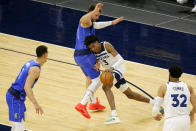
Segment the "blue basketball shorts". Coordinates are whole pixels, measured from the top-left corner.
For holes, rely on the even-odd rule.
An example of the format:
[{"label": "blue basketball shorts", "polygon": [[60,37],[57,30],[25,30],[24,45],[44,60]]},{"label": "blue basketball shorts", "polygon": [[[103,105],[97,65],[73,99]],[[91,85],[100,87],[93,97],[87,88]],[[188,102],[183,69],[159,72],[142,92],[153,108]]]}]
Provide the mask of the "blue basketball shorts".
[{"label": "blue basketball shorts", "polygon": [[96,63],[96,59],[94,55],[92,54],[88,54],[90,55],[76,56],[74,58],[76,63],[78,64],[85,75],[85,76],[89,76],[91,79],[95,79],[96,78],[100,75],[100,71],[96,71],[94,68],[94,66]]},{"label": "blue basketball shorts", "polygon": [[8,92],[7,92],[6,96],[6,100],[8,105],[9,111],[9,121],[17,122],[21,122],[23,118],[24,122],[25,121],[25,117],[26,107],[24,102],[26,101],[19,100],[13,96]]}]

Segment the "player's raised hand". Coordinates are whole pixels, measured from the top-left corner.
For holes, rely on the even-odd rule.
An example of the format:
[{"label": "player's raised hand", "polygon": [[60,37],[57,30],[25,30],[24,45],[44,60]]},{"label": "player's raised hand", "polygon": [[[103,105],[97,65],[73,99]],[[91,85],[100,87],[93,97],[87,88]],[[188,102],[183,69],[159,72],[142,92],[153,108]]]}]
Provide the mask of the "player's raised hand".
[{"label": "player's raised hand", "polygon": [[96,4],[95,10],[98,11],[102,8],[103,4],[101,3],[97,3],[99,4]]},{"label": "player's raised hand", "polygon": [[123,21],[124,17],[120,17],[112,21],[112,25],[118,24],[119,22]]},{"label": "player's raised hand", "polygon": [[41,114],[42,115],[43,114],[43,110],[39,104],[35,104],[34,107],[35,105],[35,109],[37,114]]}]

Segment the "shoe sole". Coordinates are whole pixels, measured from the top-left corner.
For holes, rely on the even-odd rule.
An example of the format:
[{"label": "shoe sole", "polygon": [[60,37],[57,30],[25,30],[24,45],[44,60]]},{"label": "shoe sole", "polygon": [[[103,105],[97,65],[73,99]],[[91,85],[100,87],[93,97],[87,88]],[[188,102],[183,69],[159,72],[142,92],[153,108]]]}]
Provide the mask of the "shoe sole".
[{"label": "shoe sole", "polygon": [[117,124],[121,123],[121,121],[116,121],[118,122],[114,122],[106,123],[107,122],[103,123],[106,125]]}]

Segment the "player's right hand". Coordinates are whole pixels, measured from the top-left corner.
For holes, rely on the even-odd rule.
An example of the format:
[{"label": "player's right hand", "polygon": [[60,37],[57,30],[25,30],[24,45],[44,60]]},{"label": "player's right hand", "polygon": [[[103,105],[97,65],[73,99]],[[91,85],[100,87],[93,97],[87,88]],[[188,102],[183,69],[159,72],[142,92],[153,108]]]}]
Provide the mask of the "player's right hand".
[{"label": "player's right hand", "polygon": [[35,109],[37,114],[41,114],[42,115],[43,114],[43,110],[39,104],[35,104],[34,107],[35,105]]},{"label": "player's right hand", "polygon": [[154,117],[155,120],[160,121],[162,118],[162,114],[158,113],[160,114],[158,114],[155,116]]}]

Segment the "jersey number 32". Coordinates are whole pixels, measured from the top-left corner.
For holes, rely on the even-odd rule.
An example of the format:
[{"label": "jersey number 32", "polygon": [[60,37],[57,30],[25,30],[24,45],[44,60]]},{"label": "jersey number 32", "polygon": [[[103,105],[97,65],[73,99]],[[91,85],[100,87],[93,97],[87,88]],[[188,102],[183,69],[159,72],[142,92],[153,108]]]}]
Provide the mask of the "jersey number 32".
[{"label": "jersey number 32", "polygon": [[[186,100],[187,102],[187,98],[185,94],[180,94],[182,95],[176,94],[171,94],[172,99],[173,97],[173,102],[175,102],[171,105],[174,107],[179,107],[177,106],[183,107],[187,107]],[[182,102],[180,103],[179,99],[180,101],[182,98]]]}]

